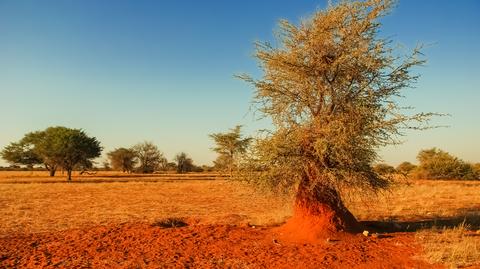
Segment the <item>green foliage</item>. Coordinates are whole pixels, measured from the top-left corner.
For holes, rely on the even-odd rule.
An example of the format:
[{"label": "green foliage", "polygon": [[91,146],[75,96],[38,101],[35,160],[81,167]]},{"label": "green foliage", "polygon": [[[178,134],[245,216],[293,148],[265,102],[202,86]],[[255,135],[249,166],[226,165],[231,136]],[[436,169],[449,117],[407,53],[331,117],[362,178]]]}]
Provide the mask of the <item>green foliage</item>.
[{"label": "green foliage", "polygon": [[136,152],[132,149],[122,148],[118,148],[106,154],[108,157],[111,165],[114,170],[119,170],[123,172],[131,173],[134,169],[137,162],[137,156]]},{"label": "green foliage", "polygon": [[396,171],[394,167],[384,163],[375,164],[373,168],[376,173],[380,175],[387,175],[395,173]]},{"label": "green foliage", "polygon": [[33,150],[32,145],[28,143],[26,143],[25,139],[20,140],[22,141],[17,142],[13,142],[8,145],[0,152],[0,156],[5,160],[12,165],[25,165],[28,167],[32,167],[37,164],[42,164],[41,157],[36,154]]},{"label": "green foliage", "polygon": [[419,47],[404,57],[397,51],[390,40],[377,37],[381,25],[379,19],[390,11],[393,5],[391,1],[372,0],[354,2],[342,1],[338,4],[317,12],[297,26],[287,21],[281,21],[277,37],[279,46],[275,47],[267,42],[256,44],[256,56],[263,71],[263,78],[255,79],[248,75],[239,75],[240,78],[252,84],[255,88],[254,102],[261,113],[272,121],[275,128],[255,141],[249,161],[245,164],[246,178],[278,191],[295,190],[297,186],[306,186],[310,190],[316,189],[341,191],[345,187],[356,187],[363,193],[369,190],[376,192],[389,186],[389,179],[375,172],[372,166],[378,159],[377,149],[382,146],[399,143],[398,136],[403,134],[404,129],[422,129],[428,127],[424,124],[434,113],[407,114],[397,102],[403,90],[416,82],[418,75],[412,73],[412,68],[424,64]]},{"label": "green foliage", "polygon": [[182,173],[191,172],[194,170],[195,166],[193,165],[193,161],[186,153],[182,152],[175,156],[176,165],[177,173]]},{"label": "green foliage", "polygon": [[96,138],[87,136],[85,132],[79,129],[72,129],[64,127],[50,127],[44,130],[28,133],[18,143],[12,143],[2,151],[2,157],[13,163],[30,165],[43,163],[50,172],[51,177],[55,174],[57,167],[60,167],[67,171],[68,180],[71,180],[71,173],[74,168],[78,168],[83,170],[93,168],[92,159],[100,156],[102,148]]},{"label": "green foliage", "polygon": [[429,179],[456,179],[473,180],[479,178],[479,173],[477,172],[472,164],[467,163],[460,159],[440,149],[434,148],[430,149],[422,150],[418,154],[417,158],[420,164],[415,171],[414,174],[416,178]]},{"label": "green foliage", "polygon": [[247,150],[253,138],[243,138],[241,134],[241,126],[237,125],[228,132],[224,133],[215,133],[209,135],[214,141],[217,146],[212,149],[219,154],[214,164],[216,169],[221,170],[232,172],[237,166],[242,156]]},{"label": "green foliage", "polygon": [[152,173],[157,170],[162,168],[167,164],[167,160],[164,156],[162,152],[158,148],[158,147],[151,142],[145,142],[135,145],[132,149],[136,156],[139,166],[137,170],[142,173]]},{"label": "green foliage", "polygon": [[417,166],[409,162],[403,162],[397,166],[396,171],[401,174],[405,175],[405,176],[410,174]]}]

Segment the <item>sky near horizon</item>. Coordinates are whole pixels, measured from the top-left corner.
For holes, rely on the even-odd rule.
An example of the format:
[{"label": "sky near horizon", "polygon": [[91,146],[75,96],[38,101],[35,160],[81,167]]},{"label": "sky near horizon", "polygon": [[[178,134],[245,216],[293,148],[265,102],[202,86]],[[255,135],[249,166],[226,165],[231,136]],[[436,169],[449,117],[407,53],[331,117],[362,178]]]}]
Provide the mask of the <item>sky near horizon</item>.
[{"label": "sky near horizon", "polygon": [[[261,73],[253,56],[254,50],[253,42],[271,40],[279,18],[295,22],[326,6],[326,1],[249,0],[239,1],[102,1],[44,0],[0,0],[0,148],[23,137],[24,133],[59,125],[74,128],[81,128],[101,142],[105,153],[117,147],[128,147],[143,141],[153,141],[171,161],[176,153],[183,151],[189,154],[197,164],[211,164],[216,155],[209,149],[214,145],[207,134],[226,131],[238,124],[244,125],[244,133],[251,135],[268,124],[257,120],[250,107],[253,90],[251,86],[234,78],[234,74],[249,73],[259,77]],[[414,162],[419,149],[439,147],[469,162],[480,162],[479,122],[480,108],[480,1],[473,0],[455,1],[424,1],[400,0],[396,9],[381,21],[383,25],[381,35],[390,37],[408,49],[421,42],[427,45],[424,52],[428,61],[427,66],[416,69],[422,76],[414,89],[406,89],[403,103],[414,106],[417,111],[448,113],[448,117],[435,118],[432,124],[450,126],[419,132],[408,132],[402,145],[383,148],[379,150],[385,162],[395,165],[405,160]],[[0,166],[7,164],[0,159]]]}]

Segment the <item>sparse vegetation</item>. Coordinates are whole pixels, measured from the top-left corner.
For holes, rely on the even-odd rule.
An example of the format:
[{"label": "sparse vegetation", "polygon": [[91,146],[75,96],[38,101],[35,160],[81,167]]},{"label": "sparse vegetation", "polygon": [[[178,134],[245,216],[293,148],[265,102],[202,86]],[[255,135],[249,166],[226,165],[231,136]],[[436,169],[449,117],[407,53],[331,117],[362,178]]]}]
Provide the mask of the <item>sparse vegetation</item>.
[{"label": "sparse vegetation", "polygon": [[[0,268],[445,268],[480,268],[480,163],[470,163],[480,149],[474,141],[480,127],[473,122],[480,112],[477,90],[480,1],[399,2],[395,0],[326,0],[306,18],[303,9],[312,4],[295,1],[275,1],[251,3],[156,1],[69,1],[50,3],[35,1],[7,1],[0,3],[0,49],[2,130],[0,138]],[[254,35],[264,36],[262,24],[283,16],[300,20],[280,20],[272,38],[255,42],[255,66],[242,63],[245,43]],[[426,60],[423,45],[397,44],[394,39],[399,32],[401,40],[441,39],[441,48],[425,48],[433,51],[426,83],[416,84]],[[429,122],[441,113],[422,113],[409,105],[411,97],[418,104],[426,103],[452,114],[449,122]],[[247,72],[235,76],[254,89],[231,95],[239,86],[221,76],[239,66]],[[54,126],[25,133],[25,129],[57,123],[81,124],[105,140],[105,145],[82,129]],[[455,132],[444,132],[417,140],[412,132],[446,125],[452,126]],[[413,145],[418,147],[417,163],[402,162],[395,168],[398,158],[410,153]],[[245,94],[251,95],[251,120],[242,110]],[[138,135],[160,142],[146,141],[124,145]],[[249,126],[227,124],[228,119],[250,124],[253,118],[261,120]],[[423,149],[421,145],[440,144],[452,153],[438,148]],[[396,148],[404,141],[410,141],[406,147]],[[103,156],[104,145],[110,148]]]}]

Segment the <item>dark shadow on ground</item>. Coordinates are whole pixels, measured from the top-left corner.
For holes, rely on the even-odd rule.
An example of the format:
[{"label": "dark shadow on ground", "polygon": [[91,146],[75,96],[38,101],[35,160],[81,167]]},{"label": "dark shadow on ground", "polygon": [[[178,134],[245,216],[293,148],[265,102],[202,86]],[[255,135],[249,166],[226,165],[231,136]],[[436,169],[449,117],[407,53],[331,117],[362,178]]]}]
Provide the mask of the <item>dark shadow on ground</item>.
[{"label": "dark shadow on ground", "polygon": [[404,232],[412,232],[424,229],[437,228],[452,228],[464,223],[472,230],[480,230],[480,211],[479,211],[469,213],[446,218],[445,217],[431,218],[426,218],[421,220],[409,221],[362,221],[360,222],[368,231],[373,232],[383,233]]}]

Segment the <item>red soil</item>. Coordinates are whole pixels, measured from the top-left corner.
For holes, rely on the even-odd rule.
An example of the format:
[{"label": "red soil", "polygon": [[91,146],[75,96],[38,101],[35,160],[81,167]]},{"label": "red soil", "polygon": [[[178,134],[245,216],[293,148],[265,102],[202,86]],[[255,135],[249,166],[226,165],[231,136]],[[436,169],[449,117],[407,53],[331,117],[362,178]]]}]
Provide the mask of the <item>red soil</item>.
[{"label": "red soil", "polygon": [[414,242],[413,235],[402,233],[390,234],[384,237],[374,238],[343,233],[338,233],[328,239],[310,243],[293,243],[281,240],[273,228],[259,228],[218,225],[193,225],[180,228],[162,228],[141,223],[110,226],[101,226],[88,229],[77,229],[58,232],[24,235],[17,235],[0,238],[0,268],[142,268],[370,268],[433,268],[428,264],[414,257],[422,251]]},{"label": "red soil", "polygon": [[294,215],[283,225],[274,230],[282,240],[301,243],[316,243],[324,240],[339,232],[347,231],[348,232],[360,232],[360,226],[351,213],[337,208],[334,209],[330,206],[326,204],[314,203],[309,203],[308,206],[304,206],[300,203],[297,203],[294,211]]}]

